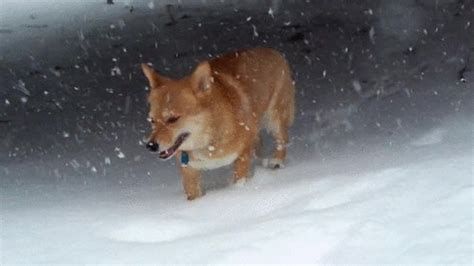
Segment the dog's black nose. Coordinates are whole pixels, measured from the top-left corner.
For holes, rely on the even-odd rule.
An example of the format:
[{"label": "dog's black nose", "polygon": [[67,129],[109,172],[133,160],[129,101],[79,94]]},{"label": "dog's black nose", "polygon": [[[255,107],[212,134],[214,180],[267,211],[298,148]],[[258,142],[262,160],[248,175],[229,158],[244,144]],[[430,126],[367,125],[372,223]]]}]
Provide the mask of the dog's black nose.
[{"label": "dog's black nose", "polygon": [[149,141],[146,145],[147,149],[152,152],[157,152],[159,150],[159,146],[158,143],[157,143],[153,141]]}]

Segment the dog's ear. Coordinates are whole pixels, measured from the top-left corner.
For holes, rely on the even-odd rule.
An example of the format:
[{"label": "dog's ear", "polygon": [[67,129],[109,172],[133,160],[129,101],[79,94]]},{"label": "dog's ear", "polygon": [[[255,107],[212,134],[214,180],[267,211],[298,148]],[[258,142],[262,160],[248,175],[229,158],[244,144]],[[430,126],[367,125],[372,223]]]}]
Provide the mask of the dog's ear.
[{"label": "dog's ear", "polygon": [[214,81],[212,75],[210,63],[206,61],[199,64],[192,75],[191,81],[193,90],[194,90],[198,93],[206,92],[211,90],[213,81]]},{"label": "dog's ear", "polygon": [[146,64],[142,63],[141,66],[143,72],[149,81],[151,90],[152,89],[155,88],[163,84],[163,83],[168,79],[158,74],[153,68]]}]

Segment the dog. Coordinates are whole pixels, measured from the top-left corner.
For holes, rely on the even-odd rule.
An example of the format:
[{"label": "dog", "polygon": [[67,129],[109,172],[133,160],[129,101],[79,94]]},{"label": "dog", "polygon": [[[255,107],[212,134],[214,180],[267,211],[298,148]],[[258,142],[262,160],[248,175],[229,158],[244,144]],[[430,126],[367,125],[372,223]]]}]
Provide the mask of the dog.
[{"label": "dog", "polygon": [[157,152],[161,159],[166,160],[176,155],[187,200],[193,200],[203,195],[200,182],[201,176],[200,171],[218,168],[233,163],[233,183],[240,183],[246,181],[249,175],[253,157],[258,151],[261,141],[259,134],[261,129],[265,129],[273,136],[276,145],[272,158],[267,160],[269,168],[281,168],[285,160],[289,138],[289,127],[293,124],[295,109],[295,89],[289,64],[281,53],[269,48],[255,48],[228,53],[200,63],[189,76],[178,80],[169,78],[159,74],[147,64],[140,65],[149,83],[149,92],[148,96],[149,110],[148,119],[153,129],[145,146],[152,152]]}]

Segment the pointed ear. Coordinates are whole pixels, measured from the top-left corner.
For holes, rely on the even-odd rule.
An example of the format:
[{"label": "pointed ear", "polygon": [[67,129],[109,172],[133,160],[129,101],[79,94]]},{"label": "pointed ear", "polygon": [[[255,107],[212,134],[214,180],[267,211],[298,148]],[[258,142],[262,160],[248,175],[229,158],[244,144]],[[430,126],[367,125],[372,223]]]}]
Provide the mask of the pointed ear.
[{"label": "pointed ear", "polygon": [[150,89],[155,88],[163,84],[167,79],[168,78],[163,77],[156,72],[153,68],[146,64],[142,63],[141,66],[144,74],[147,78],[148,79],[150,84]]},{"label": "pointed ear", "polygon": [[192,86],[195,91],[199,92],[203,92],[210,91],[212,87],[213,80],[211,68],[210,63],[206,61],[199,64],[192,75],[191,80]]}]

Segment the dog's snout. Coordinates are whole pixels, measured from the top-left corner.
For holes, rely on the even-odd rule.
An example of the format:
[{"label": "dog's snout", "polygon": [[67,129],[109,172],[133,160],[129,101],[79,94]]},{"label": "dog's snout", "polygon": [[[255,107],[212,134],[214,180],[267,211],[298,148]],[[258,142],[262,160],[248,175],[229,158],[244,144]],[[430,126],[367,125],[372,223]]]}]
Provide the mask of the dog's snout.
[{"label": "dog's snout", "polygon": [[158,143],[157,143],[153,141],[149,141],[146,145],[147,149],[152,152],[157,152],[159,150],[159,146]]}]

